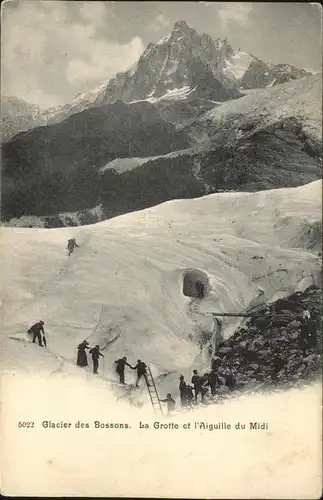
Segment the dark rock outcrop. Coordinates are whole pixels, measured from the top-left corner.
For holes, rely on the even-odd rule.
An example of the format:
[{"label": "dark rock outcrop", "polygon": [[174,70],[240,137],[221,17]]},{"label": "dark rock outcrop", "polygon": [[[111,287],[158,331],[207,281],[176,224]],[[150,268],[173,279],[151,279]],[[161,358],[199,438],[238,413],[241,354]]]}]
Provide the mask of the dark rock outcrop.
[{"label": "dark rock outcrop", "polygon": [[[308,288],[303,292],[298,292],[285,299],[280,299],[268,307],[264,315],[267,321],[265,325],[259,325],[254,317],[244,326],[235,332],[231,338],[232,342],[232,349],[225,348],[220,345],[216,353],[218,365],[228,365],[233,369],[238,383],[238,387],[248,389],[248,387],[263,389],[274,386],[292,386],[298,383],[314,380],[321,375],[322,337],[322,290],[314,285]],[[303,310],[309,310],[311,315],[308,325],[313,333],[312,341],[307,344],[302,343],[302,314]]]}]

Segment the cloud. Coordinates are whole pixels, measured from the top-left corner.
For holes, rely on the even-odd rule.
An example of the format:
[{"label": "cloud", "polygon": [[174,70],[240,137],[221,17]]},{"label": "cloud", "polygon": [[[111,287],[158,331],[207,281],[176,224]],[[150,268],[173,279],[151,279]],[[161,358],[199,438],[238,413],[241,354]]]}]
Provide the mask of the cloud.
[{"label": "cloud", "polygon": [[155,21],[163,27],[165,27],[169,26],[170,23],[161,12],[157,17]]},{"label": "cloud", "polygon": [[106,43],[99,40],[92,40],[91,45],[91,58],[87,60],[79,58],[72,59],[68,64],[67,71],[67,79],[69,83],[92,82],[104,81],[108,74],[112,76],[117,72],[130,67],[137,59],[144,50],[144,45],[140,37],[134,37],[128,44]]},{"label": "cloud", "polygon": [[239,24],[244,25],[248,23],[248,15],[252,8],[252,5],[248,3],[232,3],[221,2],[219,5],[219,9],[218,13],[225,27],[230,22],[234,22]]},{"label": "cloud", "polygon": [[85,22],[92,23],[97,26],[104,25],[108,20],[108,16],[113,17],[112,11],[108,11],[108,6],[101,2],[85,2],[80,6],[79,13],[80,16]]},{"label": "cloud", "polygon": [[170,21],[161,13],[159,13],[154,20],[150,27],[151,27],[152,31],[159,31],[165,28],[170,26]]},{"label": "cloud", "polygon": [[214,3],[202,2],[207,7],[212,8],[220,19],[222,24],[222,28],[226,28],[229,23],[236,23],[240,25],[246,25],[248,22],[248,17],[249,13],[252,9],[252,4],[248,2],[218,2]]},{"label": "cloud", "polygon": [[71,20],[68,2],[48,1],[29,1],[18,4],[16,8],[8,10],[3,18],[2,37],[2,90],[4,94],[16,96],[44,107],[66,102],[66,95],[73,97],[76,93],[88,90],[84,85],[96,84],[109,79],[119,72],[133,65],[144,49],[144,44],[138,36],[123,44],[108,41],[99,34],[98,28],[103,26],[108,29],[109,22],[114,22],[112,14],[103,2],[74,3],[79,6],[78,16]]}]

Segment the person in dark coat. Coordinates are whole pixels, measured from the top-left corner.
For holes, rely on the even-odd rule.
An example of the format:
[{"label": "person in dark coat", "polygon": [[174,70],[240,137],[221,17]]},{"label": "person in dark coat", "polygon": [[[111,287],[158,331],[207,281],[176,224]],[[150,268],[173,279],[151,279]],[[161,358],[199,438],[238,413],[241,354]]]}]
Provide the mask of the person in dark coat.
[{"label": "person in dark coat", "polygon": [[159,401],[164,402],[168,403],[167,404],[167,406],[168,414],[172,414],[170,413],[175,410],[175,401],[172,397],[170,393],[168,393],[166,399],[162,399]]},{"label": "person in dark coat", "polygon": [[201,398],[203,399],[202,385],[202,380],[200,376],[198,374],[197,370],[193,370],[193,375],[191,381],[192,385],[193,383],[194,390],[195,404],[197,404],[197,398],[198,394],[201,394]]},{"label": "person in dark coat", "polygon": [[99,345],[97,345],[89,351],[92,356],[93,366],[93,373],[96,374],[98,373],[99,359],[100,355],[101,357],[105,357],[104,356],[100,351]]},{"label": "person in dark coat", "polygon": [[211,395],[214,396],[216,395],[216,386],[220,384],[220,382],[217,373],[213,370],[209,373],[208,378],[209,384],[211,391]]},{"label": "person in dark coat", "polygon": [[193,405],[194,394],[193,393],[193,387],[191,385],[187,384],[186,389],[186,398],[187,406],[190,407]]},{"label": "person in dark coat", "polygon": [[180,377],[179,389],[180,393],[180,397],[182,406],[186,406],[187,404],[187,385],[184,379],[184,377],[182,374]]},{"label": "person in dark coat", "polygon": [[115,361],[116,367],[116,371],[119,375],[120,382],[121,384],[125,384],[125,380],[124,376],[125,368],[126,365],[131,368],[134,368],[129,364],[127,362],[127,358],[125,355],[124,357],[119,359]]},{"label": "person in dark coat", "polygon": [[147,366],[144,362],[139,359],[138,359],[135,367],[130,367],[133,369],[137,370],[137,374],[136,387],[139,387],[139,382],[142,376],[144,376],[145,379],[147,384],[148,385],[146,373]]},{"label": "person in dark coat", "polygon": [[195,284],[195,286],[198,296],[198,298],[203,298],[205,295],[205,288],[203,283],[199,281],[198,280]]},{"label": "person in dark coat", "polygon": [[44,322],[42,321],[40,321],[30,327],[28,331],[28,334],[33,334],[33,338],[32,342],[35,343],[36,339],[38,340],[39,346],[43,346],[42,342],[42,338],[41,334],[45,335],[44,328]]},{"label": "person in dark coat", "polygon": [[88,365],[86,349],[89,349],[88,344],[89,343],[85,340],[80,344],[78,346],[77,365],[81,367],[84,367]]},{"label": "person in dark coat", "polygon": [[67,248],[69,253],[69,257],[70,256],[72,252],[73,252],[75,247],[79,248],[79,245],[77,245],[75,238],[71,238],[73,239],[69,239],[67,243]]}]

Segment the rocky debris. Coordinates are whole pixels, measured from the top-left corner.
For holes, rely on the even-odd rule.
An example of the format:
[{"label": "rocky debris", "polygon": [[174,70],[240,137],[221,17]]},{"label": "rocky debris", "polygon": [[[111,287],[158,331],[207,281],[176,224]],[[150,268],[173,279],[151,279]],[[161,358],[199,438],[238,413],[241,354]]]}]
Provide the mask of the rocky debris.
[{"label": "rocky debris", "polygon": [[[301,381],[310,381],[321,374],[321,360],[322,344],[321,321],[322,290],[314,285],[308,288],[303,292],[296,292],[287,298],[281,299],[270,305],[257,316],[253,317],[243,326],[237,330],[231,338],[220,345],[217,354],[217,366],[230,366],[237,380],[238,387],[247,389],[256,385],[258,389],[276,385],[294,385]],[[317,344],[303,346],[301,336],[303,310],[309,310],[311,314],[310,322],[317,337]]]}]

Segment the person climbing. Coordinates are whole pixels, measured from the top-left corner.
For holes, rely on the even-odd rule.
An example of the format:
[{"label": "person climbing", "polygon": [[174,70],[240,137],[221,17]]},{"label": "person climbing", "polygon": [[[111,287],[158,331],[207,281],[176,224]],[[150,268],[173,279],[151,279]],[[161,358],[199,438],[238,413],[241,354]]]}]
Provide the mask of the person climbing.
[{"label": "person climbing", "polygon": [[175,410],[175,401],[172,397],[170,393],[168,393],[166,399],[162,399],[159,401],[167,403],[167,406],[168,414],[172,414],[170,413]]},{"label": "person climbing", "polygon": [[33,338],[32,342],[35,343],[36,339],[38,340],[39,346],[43,346],[41,334],[45,335],[44,328],[44,322],[42,321],[40,321],[30,327],[28,331],[28,334],[33,334]]},{"label": "person climbing", "polygon": [[116,367],[116,371],[119,375],[120,382],[121,384],[125,384],[125,377],[124,379],[125,367],[126,365],[131,368],[133,369],[133,367],[129,364],[127,362],[127,358],[125,355],[124,357],[119,359],[115,361]]},{"label": "person climbing", "polygon": [[202,380],[200,376],[198,374],[197,370],[193,370],[193,374],[195,374],[192,376],[191,383],[193,384],[194,390],[194,394],[195,404],[197,404],[197,398],[198,394],[201,394],[201,398],[203,399],[202,392]]},{"label": "person climbing", "polygon": [[80,344],[79,344],[77,350],[78,348],[77,361],[77,365],[81,367],[84,367],[88,365],[86,349],[89,349],[89,345],[87,341],[85,340]]},{"label": "person climbing", "polygon": [[193,392],[193,387],[191,385],[187,384],[186,387],[186,402],[188,407],[191,407],[193,404],[194,395]]},{"label": "person climbing", "polygon": [[92,355],[93,367],[93,373],[96,374],[98,373],[99,359],[100,355],[101,357],[105,357],[104,356],[100,351],[99,345],[96,345],[94,348],[90,349],[89,353]]},{"label": "person climbing", "polygon": [[182,374],[180,377],[179,389],[180,393],[180,397],[182,406],[186,406],[187,404],[187,385],[184,379],[184,377]]},{"label": "person climbing", "polygon": [[45,333],[43,333],[42,339],[45,349],[47,346],[47,341],[45,335]]},{"label": "person climbing", "polygon": [[77,245],[75,238],[71,238],[73,239],[69,239],[67,243],[67,248],[69,252],[69,256],[70,256],[72,252],[73,253],[75,247],[79,248],[79,245]]},{"label": "person climbing", "polygon": [[195,284],[195,286],[198,296],[198,298],[203,298],[205,295],[205,288],[203,283],[199,281],[198,280]]},{"label": "person climbing", "polygon": [[139,382],[142,376],[144,376],[145,379],[148,386],[148,384],[146,374],[146,370],[147,366],[144,362],[139,359],[138,359],[135,367],[130,367],[133,369],[137,370],[137,374],[136,387],[139,387]]}]

